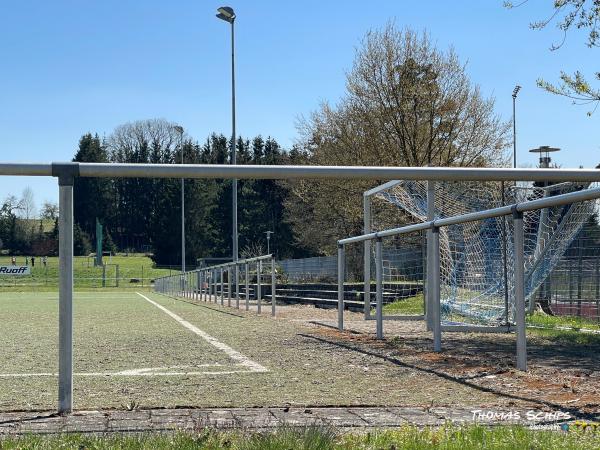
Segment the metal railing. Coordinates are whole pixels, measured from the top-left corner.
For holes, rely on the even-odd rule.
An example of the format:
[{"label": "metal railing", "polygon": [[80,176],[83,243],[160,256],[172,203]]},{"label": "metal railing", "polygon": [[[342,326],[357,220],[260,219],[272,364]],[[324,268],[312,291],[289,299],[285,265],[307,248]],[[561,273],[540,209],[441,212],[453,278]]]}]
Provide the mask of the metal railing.
[{"label": "metal railing", "polygon": [[[428,316],[433,333],[435,352],[441,351],[441,334],[440,275],[440,253],[439,232],[440,228],[502,216],[512,215],[514,230],[515,279],[514,288],[517,347],[517,369],[527,370],[526,336],[525,327],[525,293],[523,213],[545,208],[592,200],[600,198],[600,187],[554,196],[446,218],[431,220],[424,222],[343,239],[338,241],[338,329],[344,330],[344,247],[349,244],[376,240],[376,337],[383,340],[382,238],[419,231],[427,230],[429,234],[427,242],[427,299],[426,303]],[[433,204],[434,199],[433,195],[428,195],[428,203]],[[434,183],[430,182],[430,193]]]},{"label": "metal railing", "polygon": [[236,309],[240,309],[241,296],[245,298],[245,309],[249,311],[252,289],[256,301],[257,313],[261,315],[263,296],[263,282],[264,272],[267,263],[270,267],[270,291],[271,315],[276,316],[276,264],[274,256],[270,254],[216,265],[184,272],[176,275],[166,276],[155,279],[154,286],[155,292],[167,295],[209,302],[218,303],[225,307],[225,298],[227,298],[227,306],[231,307],[234,301]]}]

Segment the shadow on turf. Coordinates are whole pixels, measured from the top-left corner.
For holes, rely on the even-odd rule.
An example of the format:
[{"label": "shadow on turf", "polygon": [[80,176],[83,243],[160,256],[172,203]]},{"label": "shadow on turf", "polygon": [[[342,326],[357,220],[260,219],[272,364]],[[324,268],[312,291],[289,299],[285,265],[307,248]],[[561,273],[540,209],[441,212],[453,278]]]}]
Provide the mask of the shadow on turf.
[{"label": "shadow on turf", "polygon": [[501,397],[528,402],[539,405],[570,413],[573,418],[583,420],[596,421],[600,418],[600,414],[587,413],[583,412],[576,408],[569,407],[551,402],[538,399],[506,393],[472,383],[463,378],[456,377],[443,372],[428,368],[420,367],[416,365],[404,362],[394,357],[381,354],[373,350],[367,350],[352,344],[334,341],[311,335],[301,333],[299,336],[349,350],[380,359],[393,364],[397,366],[434,375],[444,379],[479,391],[493,394]]}]

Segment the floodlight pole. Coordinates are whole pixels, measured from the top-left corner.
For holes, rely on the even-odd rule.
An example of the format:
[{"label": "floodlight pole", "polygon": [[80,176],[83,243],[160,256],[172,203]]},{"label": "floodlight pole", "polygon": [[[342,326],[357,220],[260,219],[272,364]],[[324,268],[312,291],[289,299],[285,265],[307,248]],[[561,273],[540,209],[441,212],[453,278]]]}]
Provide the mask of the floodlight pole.
[{"label": "floodlight pole", "polygon": [[513,102],[513,168],[517,168],[517,159],[516,138],[516,100],[519,90],[520,92],[521,86],[517,84],[514,89],[512,94]]},{"label": "floodlight pole", "polygon": [[[181,261],[181,270],[182,274],[185,273],[186,268],[185,267],[185,198],[184,200],[185,192],[185,188],[184,179],[182,176],[181,181],[181,254],[182,252]],[[184,129],[179,125],[173,127],[175,131],[179,134],[179,146],[181,154],[181,164],[184,165],[184,158],[183,137]],[[182,276],[182,291],[184,291],[185,283]]]},{"label": "floodlight pole", "polygon": [[[234,24],[236,16],[232,8],[228,7],[220,7],[218,11],[217,17],[231,24],[231,72],[232,94],[232,127],[231,150],[231,164],[236,166],[236,124],[235,101],[235,51]],[[237,203],[238,180],[235,177],[232,181],[232,256],[233,262],[238,262],[238,226]]]}]

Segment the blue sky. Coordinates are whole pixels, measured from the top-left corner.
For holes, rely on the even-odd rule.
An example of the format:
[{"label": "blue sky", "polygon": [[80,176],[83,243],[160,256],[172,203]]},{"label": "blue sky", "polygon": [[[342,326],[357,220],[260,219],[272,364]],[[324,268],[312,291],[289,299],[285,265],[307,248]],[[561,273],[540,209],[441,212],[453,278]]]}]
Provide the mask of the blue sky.
[{"label": "blue sky", "polygon": [[[229,26],[213,16],[221,1],[52,0],[23,0],[3,4],[0,31],[0,160],[42,162],[72,159],[80,135],[91,132],[107,135],[120,123],[158,117],[181,123],[192,137],[201,141],[212,131],[230,133]],[[572,71],[579,69],[589,75],[599,69],[600,49],[587,49],[583,33],[571,33],[562,49],[550,53],[549,46],[563,37],[553,26],[543,31],[530,31],[528,23],[548,16],[552,2],[530,2],[515,10],[504,10],[501,0],[475,1],[412,1],[384,0],[377,2],[331,0],[291,2],[259,0],[230,3],[238,15],[236,23],[238,133],[244,136],[271,135],[288,148],[297,136],[295,125],[299,116],[310,114],[324,99],[333,103],[344,93],[345,71],[351,67],[355,49],[368,29],[381,28],[390,20],[417,30],[426,29],[440,49],[452,45],[465,63],[472,81],[480,85],[484,94],[496,98],[496,111],[508,121],[512,114],[511,92],[516,83],[523,85],[517,104],[519,164],[533,166],[537,160],[524,150],[541,145],[557,146],[565,149],[556,158],[564,167],[591,167],[600,162],[600,109],[592,118],[586,116],[587,106],[572,106],[568,100],[547,94],[534,85],[539,75],[554,81],[561,69]],[[10,193],[18,195],[28,185],[34,189],[37,203],[58,198],[55,180],[3,177],[0,181],[0,200]]]}]

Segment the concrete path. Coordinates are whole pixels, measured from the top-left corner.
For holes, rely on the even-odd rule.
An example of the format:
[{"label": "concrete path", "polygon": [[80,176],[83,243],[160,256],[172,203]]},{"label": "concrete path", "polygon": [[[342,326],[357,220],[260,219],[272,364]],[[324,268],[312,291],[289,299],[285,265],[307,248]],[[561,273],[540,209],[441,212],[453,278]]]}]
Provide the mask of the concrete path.
[{"label": "concrete path", "polygon": [[391,428],[409,424],[420,426],[438,426],[448,422],[463,424],[478,422],[484,424],[502,424],[551,425],[569,421],[562,413],[548,412],[537,410],[481,410],[433,407],[429,409],[416,407],[324,407],[310,408],[285,407],[281,408],[233,408],[211,409],[164,409],[121,411],[114,410],[100,411],[79,411],[67,416],[61,416],[48,412],[24,412],[0,413],[0,436],[34,433],[45,434],[76,432],[101,434],[115,432],[160,432],[178,430],[194,431],[207,427],[222,429],[268,429],[283,425],[295,426],[328,425],[343,429],[362,428]]}]

